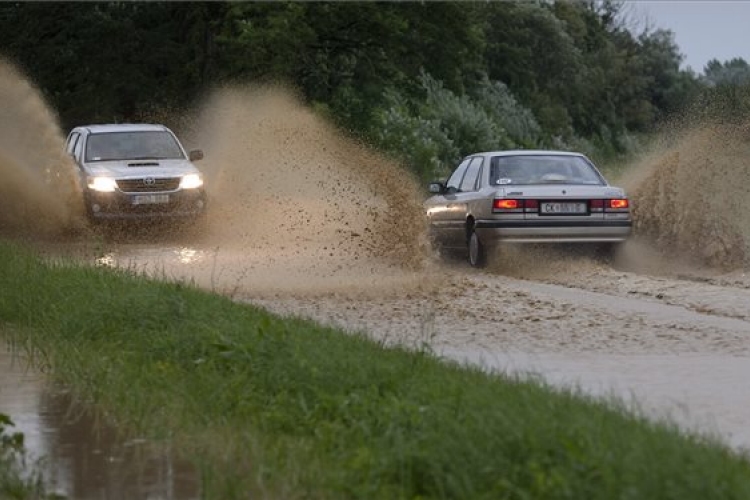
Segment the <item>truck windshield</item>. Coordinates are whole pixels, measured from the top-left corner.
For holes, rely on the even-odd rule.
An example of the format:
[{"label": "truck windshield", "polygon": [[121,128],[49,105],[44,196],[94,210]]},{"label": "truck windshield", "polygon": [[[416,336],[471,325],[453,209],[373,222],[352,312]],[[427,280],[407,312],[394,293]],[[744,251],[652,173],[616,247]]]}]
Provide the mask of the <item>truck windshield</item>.
[{"label": "truck windshield", "polygon": [[86,161],[90,162],[118,160],[169,159],[184,159],[184,154],[173,135],[166,131],[130,131],[128,132],[112,132],[98,133],[89,135],[86,145]]}]

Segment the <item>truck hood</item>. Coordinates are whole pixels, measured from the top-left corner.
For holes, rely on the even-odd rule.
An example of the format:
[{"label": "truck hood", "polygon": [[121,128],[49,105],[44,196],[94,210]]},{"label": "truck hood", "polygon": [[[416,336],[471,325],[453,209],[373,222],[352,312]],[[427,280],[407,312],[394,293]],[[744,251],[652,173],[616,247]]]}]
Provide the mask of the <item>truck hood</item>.
[{"label": "truck hood", "polygon": [[199,171],[192,163],[187,160],[141,160],[105,161],[86,164],[83,168],[89,176],[96,176],[122,178],[167,177],[178,177],[193,173],[199,173]]}]

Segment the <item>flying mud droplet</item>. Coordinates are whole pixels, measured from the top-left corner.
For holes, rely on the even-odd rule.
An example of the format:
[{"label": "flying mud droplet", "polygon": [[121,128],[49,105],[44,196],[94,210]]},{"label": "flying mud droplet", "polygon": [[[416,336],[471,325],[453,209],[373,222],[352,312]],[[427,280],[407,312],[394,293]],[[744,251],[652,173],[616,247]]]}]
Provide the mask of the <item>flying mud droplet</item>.
[{"label": "flying mud droplet", "polygon": [[79,223],[77,216],[82,208],[75,205],[78,198],[74,163],[64,154],[64,141],[54,114],[46,104],[39,92],[21,73],[6,61],[0,60],[0,176],[0,234],[11,236],[42,237],[54,235]]}]

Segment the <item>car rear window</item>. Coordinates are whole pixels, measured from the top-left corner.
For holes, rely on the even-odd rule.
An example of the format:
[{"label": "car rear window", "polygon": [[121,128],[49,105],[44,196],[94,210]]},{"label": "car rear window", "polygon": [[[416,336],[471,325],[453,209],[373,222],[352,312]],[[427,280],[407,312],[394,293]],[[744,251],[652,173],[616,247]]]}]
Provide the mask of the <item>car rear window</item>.
[{"label": "car rear window", "polygon": [[589,161],[582,156],[552,155],[520,155],[516,156],[493,156],[490,163],[490,185],[521,185],[544,184],[565,184],[606,185],[605,181]]},{"label": "car rear window", "polygon": [[184,159],[184,154],[173,135],[166,131],[132,131],[128,132],[109,132],[97,133],[89,135],[86,145],[86,161],[136,160],[143,159]]}]

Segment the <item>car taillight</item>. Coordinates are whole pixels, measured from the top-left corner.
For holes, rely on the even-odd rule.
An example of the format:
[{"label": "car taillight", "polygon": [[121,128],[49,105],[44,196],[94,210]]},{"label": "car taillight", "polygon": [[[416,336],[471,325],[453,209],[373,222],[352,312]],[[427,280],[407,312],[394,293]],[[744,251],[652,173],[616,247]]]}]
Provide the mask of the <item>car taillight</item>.
[{"label": "car taillight", "polygon": [[493,209],[498,210],[514,210],[518,209],[523,208],[523,201],[515,199],[495,199],[493,203]]},{"label": "car taillight", "polygon": [[625,198],[623,199],[593,199],[589,201],[590,210],[593,212],[600,212],[604,211],[609,212],[627,212],[629,209],[629,200]]},{"label": "car taillight", "polygon": [[495,199],[493,202],[493,212],[519,213],[526,212],[536,212],[539,208],[539,204],[538,200],[524,199]]},{"label": "car taillight", "polygon": [[608,202],[608,208],[617,210],[628,209],[629,207],[629,199],[609,199]]}]

